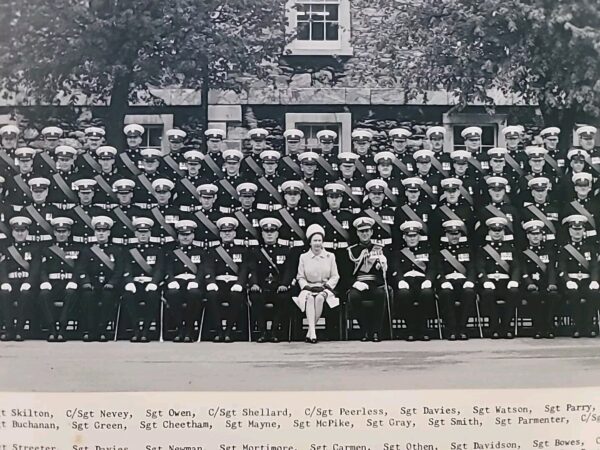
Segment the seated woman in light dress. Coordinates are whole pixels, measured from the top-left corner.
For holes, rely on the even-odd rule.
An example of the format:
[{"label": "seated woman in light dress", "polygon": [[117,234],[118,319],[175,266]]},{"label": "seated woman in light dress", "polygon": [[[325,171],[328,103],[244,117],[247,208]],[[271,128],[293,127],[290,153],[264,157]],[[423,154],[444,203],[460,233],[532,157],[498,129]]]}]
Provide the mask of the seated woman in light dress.
[{"label": "seated woman in light dress", "polygon": [[325,233],[324,229],[319,225],[313,224],[308,227],[306,234],[311,249],[300,256],[298,268],[297,279],[301,292],[295,301],[299,308],[306,313],[308,324],[308,331],[305,342],[317,343],[316,325],[322,314],[324,302],[327,302],[330,307],[338,306],[339,302],[333,291],[339,280],[338,270],[334,254],[327,251],[323,248],[323,244]]}]

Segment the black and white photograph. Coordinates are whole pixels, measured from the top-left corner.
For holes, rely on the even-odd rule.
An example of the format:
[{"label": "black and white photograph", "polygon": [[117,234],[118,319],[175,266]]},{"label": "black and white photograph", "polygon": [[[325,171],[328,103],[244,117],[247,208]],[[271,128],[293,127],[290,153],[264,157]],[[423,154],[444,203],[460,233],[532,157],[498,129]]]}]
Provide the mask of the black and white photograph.
[{"label": "black and white photograph", "polygon": [[0,0],[0,392],[280,391],[592,387],[600,380],[600,70],[600,8],[596,1],[579,0]]}]

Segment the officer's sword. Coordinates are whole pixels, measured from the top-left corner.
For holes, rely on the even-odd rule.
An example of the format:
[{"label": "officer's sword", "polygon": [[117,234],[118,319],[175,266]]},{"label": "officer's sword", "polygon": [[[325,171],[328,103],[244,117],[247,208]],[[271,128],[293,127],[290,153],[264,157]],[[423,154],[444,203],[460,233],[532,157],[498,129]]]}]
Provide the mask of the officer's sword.
[{"label": "officer's sword", "polygon": [[117,311],[116,318],[114,326],[114,336],[113,340],[115,343],[118,339],[118,334],[120,317],[121,307],[121,301],[119,301]]},{"label": "officer's sword", "polygon": [[383,266],[384,265],[380,265],[382,272],[386,297],[386,303],[388,315],[389,324],[390,332],[390,340],[394,339],[392,320],[391,309],[391,302],[389,294],[389,287],[388,287],[386,271]]},{"label": "officer's sword", "polygon": [[165,300],[161,295],[160,302],[160,307],[159,322],[157,325],[159,328],[159,341],[160,343],[164,342],[164,338],[163,333],[164,333],[163,329],[164,313],[164,306]]},{"label": "officer's sword", "polygon": [[475,303],[478,320],[477,321],[479,330],[480,338],[483,338],[482,324],[481,322],[482,320],[479,307],[479,300],[476,296],[475,301]]}]

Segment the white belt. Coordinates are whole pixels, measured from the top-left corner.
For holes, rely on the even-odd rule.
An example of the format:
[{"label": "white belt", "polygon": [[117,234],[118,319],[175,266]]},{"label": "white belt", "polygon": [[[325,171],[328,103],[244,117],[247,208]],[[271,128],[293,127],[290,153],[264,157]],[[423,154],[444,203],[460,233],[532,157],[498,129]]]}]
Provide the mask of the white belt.
[{"label": "white belt", "polygon": [[[204,248],[205,246],[204,241],[200,241],[194,240],[193,243],[194,246]],[[217,246],[220,244],[220,241],[208,241],[208,246],[209,248]]]},{"label": "white belt", "polygon": [[304,246],[304,242],[300,240],[292,240],[282,239],[278,239],[278,243],[281,245],[295,247]]},{"label": "white belt", "polygon": [[582,273],[568,273],[568,277],[571,278],[579,280],[587,279],[590,278],[590,274]]},{"label": "white belt", "polygon": [[419,271],[413,270],[409,271],[404,274],[404,277],[425,277],[425,274]]},{"label": "white belt", "polygon": [[173,237],[169,236],[161,238],[159,237],[152,237],[150,238],[150,242],[155,243],[161,243],[159,244],[174,242],[175,240]]},{"label": "white belt", "polygon": [[220,208],[219,206],[219,211],[222,213],[228,214],[233,212],[234,208],[221,206]]},{"label": "white belt", "polygon": [[8,278],[11,279],[25,278],[29,277],[29,272],[26,272],[22,271],[24,272],[11,272],[8,274]]},{"label": "white belt", "polygon": [[27,237],[28,242],[29,241],[37,242],[44,241],[48,241],[52,240],[52,236],[48,235],[31,235]]},{"label": "white belt", "polygon": [[258,203],[256,207],[257,207],[258,210],[273,211],[274,211],[278,210],[282,208],[282,206],[278,204],[274,205],[261,203]]},{"label": "white belt", "polygon": [[350,245],[346,242],[324,242],[323,245],[324,248],[335,249],[339,249],[348,248],[349,246]]},{"label": "white belt", "polygon": [[377,276],[368,274],[364,274],[362,275],[358,275],[356,279],[358,280],[356,281],[363,281],[361,282],[368,281],[375,281]]},{"label": "white belt", "polygon": [[317,206],[315,207],[313,207],[309,208],[310,212],[315,213],[319,213],[321,212],[321,208]]},{"label": "white belt", "polygon": [[187,273],[184,273],[182,274],[177,275],[173,278],[177,279],[188,280],[195,279],[196,277],[196,275]]},{"label": "white belt", "polygon": [[155,205],[156,204],[150,203],[136,203],[134,204],[142,209],[152,209]]},{"label": "white belt", "polygon": [[501,273],[494,273],[492,274],[488,274],[488,278],[490,278],[494,280],[508,279],[511,277],[507,274]]},{"label": "white belt", "polygon": [[239,280],[238,279],[238,277],[234,275],[219,275],[214,278],[218,281],[222,281],[228,283]]},{"label": "white belt", "polygon": [[65,210],[71,209],[75,207],[77,205],[74,203],[53,203],[53,205],[60,209]]},{"label": "white belt", "polygon": [[144,276],[136,276],[138,277],[134,277],[133,280],[134,282],[143,283],[148,283],[152,281],[152,277]]},{"label": "white belt", "polygon": [[374,239],[371,241],[375,244],[381,245],[382,246],[389,245],[392,243],[392,239],[390,238],[387,238],[383,239]]},{"label": "white belt", "polygon": [[553,234],[550,233],[545,235],[547,241],[550,240],[555,240],[555,238],[556,238],[554,234]]},{"label": "white belt", "polygon": [[597,234],[596,230],[591,230],[586,232],[587,237],[589,237],[596,236]]},{"label": "white belt", "polygon": [[450,280],[466,279],[466,276],[459,272],[453,272],[453,273],[446,274],[444,278]]},{"label": "white belt", "polygon": [[120,238],[114,237],[116,238],[112,238],[112,242],[116,244],[128,244],[128,238]]},{"label": "white belt", "polygon": [[51,273],[47,276],[52,280],[60,280],[71,279],[73,278],[73,274],[71,273]]},{"label": "white belt", "polygon": [[94,236],[84,237],[86,236],[73,236],[73,241],[79,243],[87,243],[96,242],[96,237]]},{"label": "white belt", "polygon": [[179,210],[185,212],[190,212],[194,210],[192,206],[190,206],[180,205]]}]

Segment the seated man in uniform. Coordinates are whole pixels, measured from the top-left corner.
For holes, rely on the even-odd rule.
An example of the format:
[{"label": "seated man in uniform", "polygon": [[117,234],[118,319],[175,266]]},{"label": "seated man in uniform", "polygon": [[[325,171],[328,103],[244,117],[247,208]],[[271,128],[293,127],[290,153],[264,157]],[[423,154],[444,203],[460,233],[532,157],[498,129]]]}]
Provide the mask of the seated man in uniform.
[{"label": "seated man in uniform", "polygon": [[[39,299],[49,330],[47,338],[48,342],[64,342],[67,323],[70,314],[77,300],[77,292],[78,286],[75,271],[80,251],[80,247],[76,244],[72,243],[70,239],[73,220],[67,217],[54,217],[51,222],[54,233],[54,244],[44,250],[42,254]],[[57,318],[54,305],[55,300],[63,300],[63,306]]]}]

